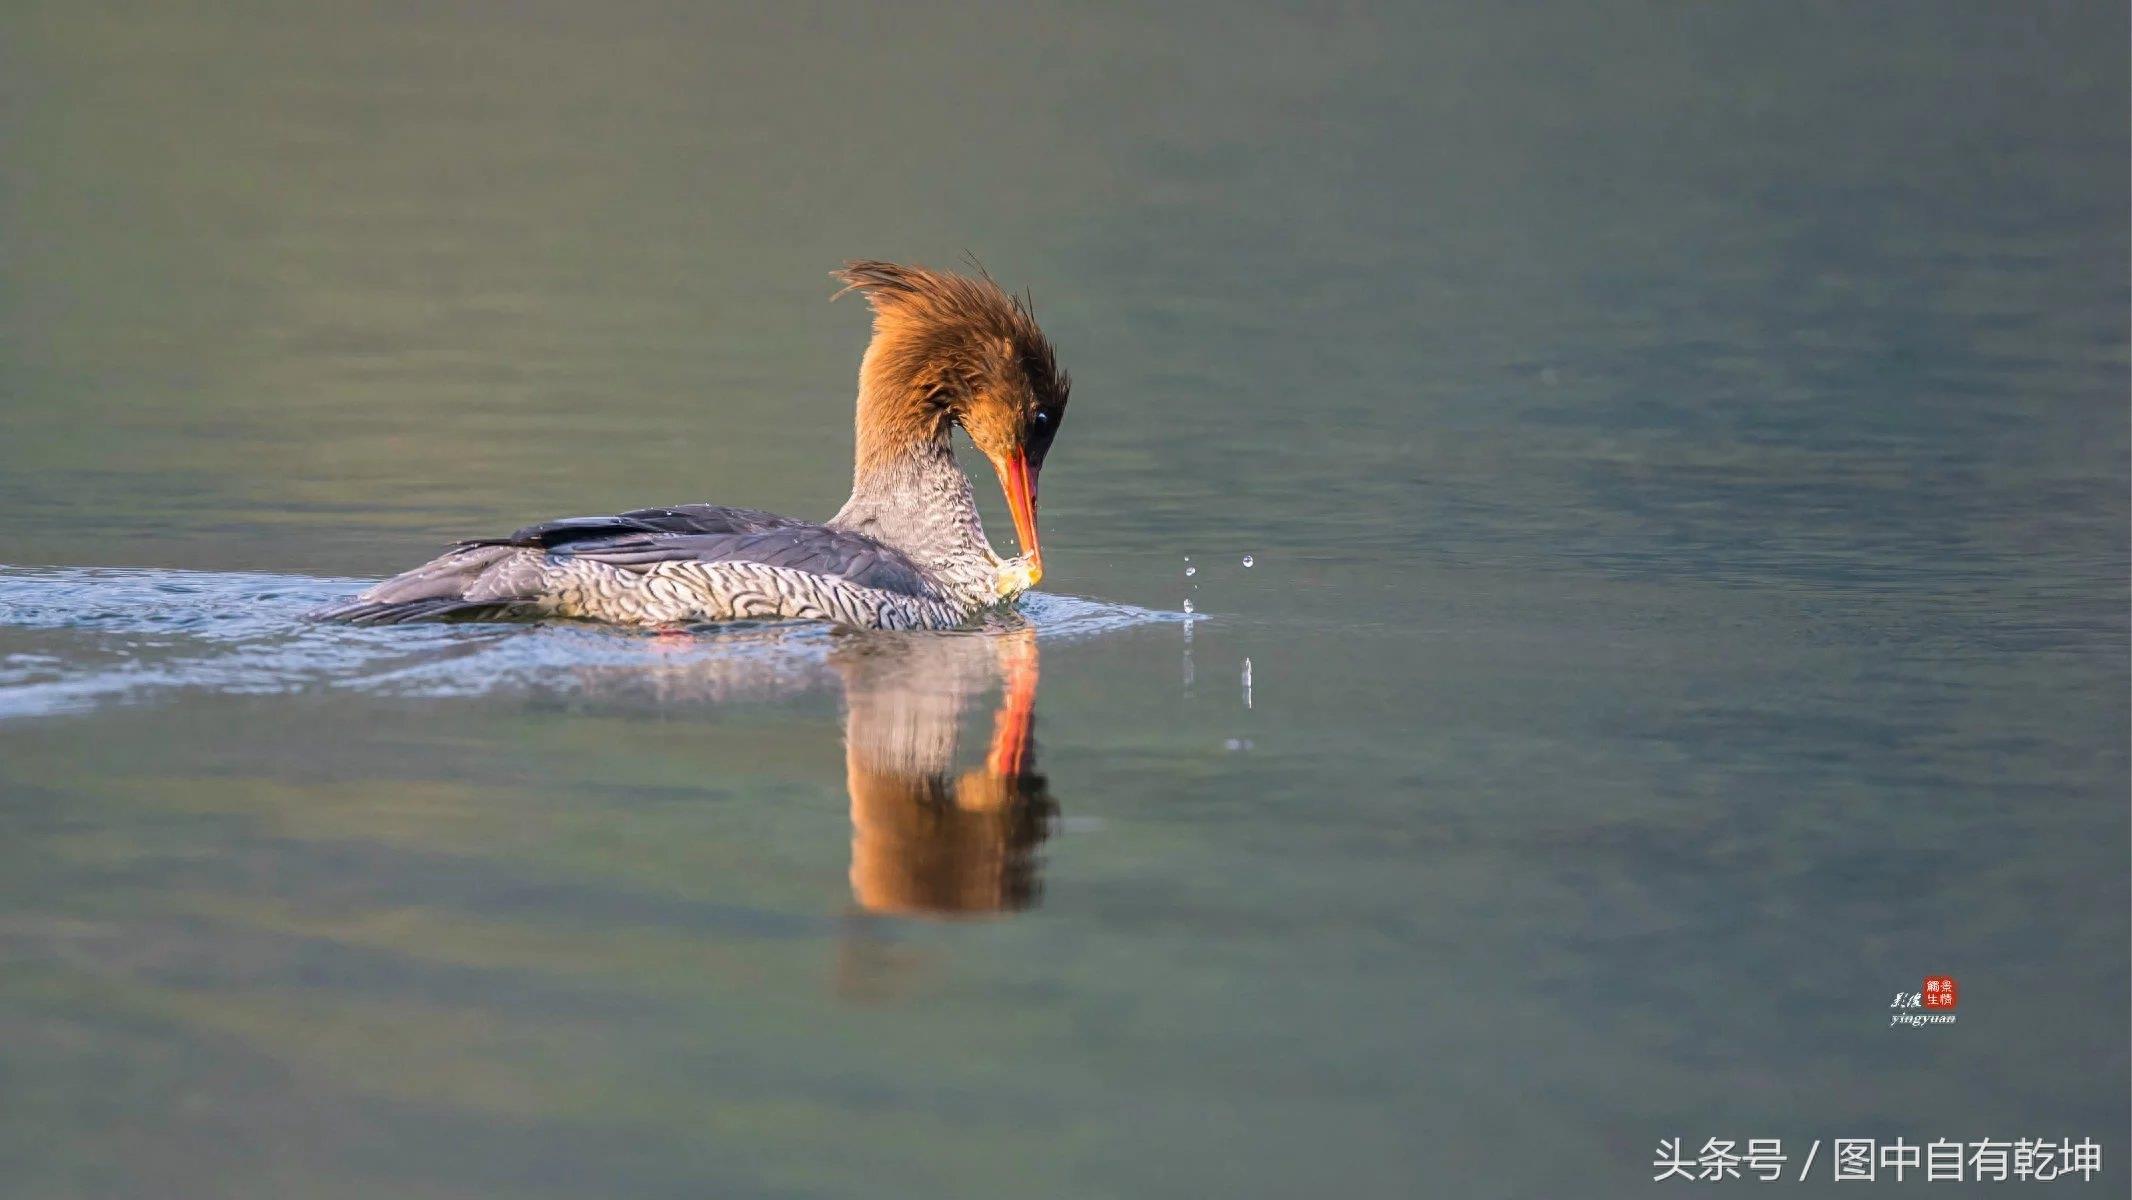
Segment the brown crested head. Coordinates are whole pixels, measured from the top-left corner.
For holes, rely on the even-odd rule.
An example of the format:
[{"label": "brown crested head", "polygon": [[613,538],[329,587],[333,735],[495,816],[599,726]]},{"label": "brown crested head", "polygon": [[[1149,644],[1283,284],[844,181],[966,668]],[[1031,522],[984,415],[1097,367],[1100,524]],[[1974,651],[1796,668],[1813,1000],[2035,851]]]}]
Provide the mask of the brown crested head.
[{"label": "brown crested head", "polygon": [[862,475],[917,446],[944,438],[950,425],[960,425],[999,472],[1023,549],[1035,570],[1042,569],[1036,527],[1037,478],[1068,403],[1070,385],[1026,300],[1008,294],[980,270],[975,276],[865,259],[832,273],[847,286],[836,295],[857,291],[866,297],[874,312],[874,335],[861,366],[857,469]]}]

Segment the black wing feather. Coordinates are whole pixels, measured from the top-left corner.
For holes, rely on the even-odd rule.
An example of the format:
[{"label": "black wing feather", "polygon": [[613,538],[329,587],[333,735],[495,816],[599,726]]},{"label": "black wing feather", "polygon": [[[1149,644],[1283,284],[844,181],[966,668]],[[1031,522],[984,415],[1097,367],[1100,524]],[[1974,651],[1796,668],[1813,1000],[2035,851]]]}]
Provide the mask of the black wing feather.
[{"label": "black wing feather", "polygon": [[506,538],[468,540],[460,545],[513,545],[552,549],[577,543],[633,534],[740,534],[787,527],[808,527],[804,522],[760,510],[702,504],[682,505],[634,510],[615,515],[556,519],[521,528]]}]

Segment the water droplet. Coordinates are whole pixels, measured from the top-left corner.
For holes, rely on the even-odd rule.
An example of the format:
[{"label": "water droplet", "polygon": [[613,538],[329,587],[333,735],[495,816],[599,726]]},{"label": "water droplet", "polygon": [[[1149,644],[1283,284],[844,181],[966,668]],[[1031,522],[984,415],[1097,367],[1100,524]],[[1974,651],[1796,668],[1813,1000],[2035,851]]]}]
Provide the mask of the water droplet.
[{"label": "water droplet", "polygon": [[1184,571],[1184,575],[1187,577],[1191,577],[1196,575],[1196,567],[1187,566]]},{"label": "water droplet", "polygon": [[1188,614],[1194,612],[1194,606],[1191,600],[1188,598],[1183,601],[1183,611]]},{"label": "water droplet", "polygon": [[1246,568],[1250,568],[1254,566],[1254,556],[1247,554],[1242,557],[1241,561],[1241,565]]}]

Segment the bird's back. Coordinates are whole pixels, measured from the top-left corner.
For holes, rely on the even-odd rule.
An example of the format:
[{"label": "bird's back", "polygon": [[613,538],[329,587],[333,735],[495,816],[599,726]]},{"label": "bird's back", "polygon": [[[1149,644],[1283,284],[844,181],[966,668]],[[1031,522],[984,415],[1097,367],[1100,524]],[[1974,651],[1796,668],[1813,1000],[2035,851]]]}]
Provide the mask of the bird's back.
[{"label": "bird's back", "polygon": [[507,537],[463,542],[427,564],[378,584],[347,605],[318,614],[323,619],[379,624],[447,617],[482,620],[556,615],[638,625],[753,619],[817,619],[864,627],[941,628],[959,624],[971,614],[947,599],[920,567],[896,549],[865,535],[752,509],[692,504],[637,510],[612,516],[568,518],[527,526]]}]

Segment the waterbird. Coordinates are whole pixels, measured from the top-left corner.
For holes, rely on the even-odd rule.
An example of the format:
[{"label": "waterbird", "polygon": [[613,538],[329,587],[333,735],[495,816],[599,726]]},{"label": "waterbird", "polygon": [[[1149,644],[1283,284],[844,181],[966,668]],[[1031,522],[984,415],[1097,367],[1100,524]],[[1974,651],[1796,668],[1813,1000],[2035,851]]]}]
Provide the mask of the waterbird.
[{"label": "waterbird", "polygon": [[[314,613],[316,619],[381,625],[432,619],[574,618],[621,625],[652,626],[743,620],[813,620],[872,629],[946,629],[1015,600],[1043,577],[1037,520],[1038,477],[1066,410],[1071,384],[1026,300],[1006,293],[980,268],[972,275],[862,259],[831,274],[870,304],[874,328],[859,371],[852,494],[841,509],[819,524],[754,509],[695,503],[531,524],[506,537],[463,540],[432,561],[371,587],[347,603]],[[950,433],[958,426],[990,461],[1005,494],[1023,554],[1010,560],[995,554],[984,533],[968,479],[954,459]]]}]

